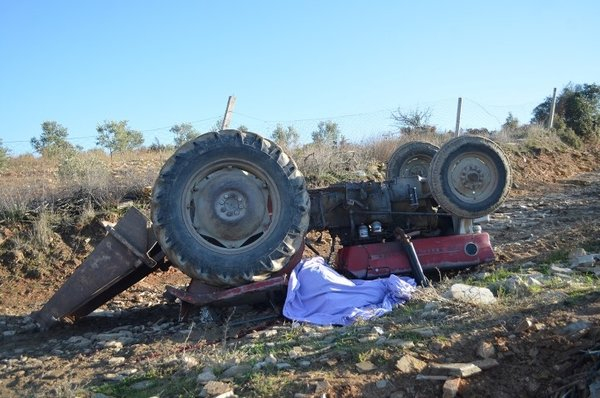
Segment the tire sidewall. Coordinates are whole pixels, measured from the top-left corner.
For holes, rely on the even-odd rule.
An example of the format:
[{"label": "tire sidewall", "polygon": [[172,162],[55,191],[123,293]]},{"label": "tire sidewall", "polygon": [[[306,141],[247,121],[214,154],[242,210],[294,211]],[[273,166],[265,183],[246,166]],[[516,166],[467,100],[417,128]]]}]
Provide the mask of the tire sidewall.
[{"label": "tire sidewall", "polygon": [[399,146],[393,153],[388,162],[386,172],[386,178],[390,180],[400,176],[400,172],[403,165],[412,158],[419,156],[427,156],[432,159],[439,149],[436,145],[423,141],[413,141]]},{"label": "tire sidewall", "polygon": [[[160,199],[160,205],[154,207],[152,217],[155,225],[161,226],[156,232],[159,240],[168,241],[166,245],[167,256],[185,273],[199,279],[220,279],[229,280],[246,279],[269,270],[271,262],[269,257],[279,249],[289,232],[290,226],[302,225],[302,213],[293,210],[305,204],[303,194],[306,190],[303,181],[294,181],[274,156],[277,152],[266,152],[263,147],[264,143],[255,135],[249,135],[242,141],[229,136],[187,143],[193,147],[174,154],[174,162],[166,176],[160,175],[156,183],[162,185],[161,190],[168,190],[167,199]],[[235,250],[231,253],[225,254],[221,251],[211,250],[210,245],[199,243],[199,233],[191,229],[191,223],[187,221],[182,199],[186,197],[190,184],[203,169],[214,163],[220,163],[229,158],[234,159],[239,166],[244,163],[266,175],[273,184],[269,189],[278,191],[280,207],[276,225],[272,225],[266,236],[262,236],[247,250]]]},{"label": "tire sidewall", "polygon": [[[431,168],[432,174],[430,178],[432,192],[436,201],[446,210],[460,217],[467,218],[476,218],[489,214],[498,208],[504,200],[508,192],[510,184],[510,171],[508,162],[500,148],[492,141],[481,137],[468,136],[456,138],[443,146],[433,159]],[[487,199],[477,203],[471,203],[461,200],[453,191],[450,185],[450,174],[452,164],[463,152],[470,152],[481,153],[491,160],[498,176],[498,183]]]}]

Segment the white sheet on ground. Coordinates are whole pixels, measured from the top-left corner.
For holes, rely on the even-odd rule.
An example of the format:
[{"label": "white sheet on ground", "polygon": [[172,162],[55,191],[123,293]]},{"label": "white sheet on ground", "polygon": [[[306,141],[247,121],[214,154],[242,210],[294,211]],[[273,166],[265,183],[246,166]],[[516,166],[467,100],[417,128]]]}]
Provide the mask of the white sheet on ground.
[{"label": "white sheet on ground", "polygon": [[302,260],[291,273],[283,313],[289,319],[323,325],[348,325],[359,319],[368,319],[379,316],[391,311],[394,305],[403,303],[410,299],[411,294],[415,289],[416,284],[412,278],[394,276],[373,280],[351,280],[344,277],[328,266],[324,259],[320,257]]}]

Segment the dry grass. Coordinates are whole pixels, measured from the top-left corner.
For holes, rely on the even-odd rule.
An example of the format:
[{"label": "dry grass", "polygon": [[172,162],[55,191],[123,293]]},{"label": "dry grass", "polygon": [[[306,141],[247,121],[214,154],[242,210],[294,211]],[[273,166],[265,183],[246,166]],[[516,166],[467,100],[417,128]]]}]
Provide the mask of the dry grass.
[{"label": "dry grass", "polygon": [[100,150],[78,153],[68,153],[59,158],[49,159],[42,157],[37,158],[30,155],[25,155],[10,159],[7,169],[0,173],[0,184],[3,188],[0,192],[0,212],[10,219],[12,215],[22,214],[27,211],[39,209],[42,204],[48,204],[65,198],[86,196],[93,197],[96,206],[106,203],[113,204],[128,196],[138,196],[145,186],[152,186],[160,168],[168,154],[152,152],[134,152],[114,155],[112,159]]}]

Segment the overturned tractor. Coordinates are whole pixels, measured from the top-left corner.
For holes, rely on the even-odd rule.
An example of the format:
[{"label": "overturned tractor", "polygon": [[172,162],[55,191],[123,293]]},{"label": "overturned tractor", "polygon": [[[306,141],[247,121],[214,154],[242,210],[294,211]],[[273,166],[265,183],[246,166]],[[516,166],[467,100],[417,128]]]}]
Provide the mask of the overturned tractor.
[{"label": "overturned tractor", "polygon": [[412,142],[399,147],[389,159],[385,182],[342,183],[309,191],[295,162],[276,144],[254,133],[225,130],[202,135],[180,147],[162,167],[153,189],[150,221],[135,209],[131,209],[42,309],[32,315],[44,328],[61,319],[73,321],[87,314],[155,270],[175,266],[192,279],[186,291],[168,288],[185,305],[229,304],[239,298],[285,288],[288,274],[301,259],[309,230],[327,230],[342,247],[337,254],[336,269],[354,278],[373,278],[395,274],[413,274],[419,283],[426,283],[423,270],[462,268],[491,261],[494,257],[488,236],[476,223],[500,207],[510,190],[510,169],[506,156],[495,143],[482,137],[462,136],[451,140],[440,148],[426,142]]}]

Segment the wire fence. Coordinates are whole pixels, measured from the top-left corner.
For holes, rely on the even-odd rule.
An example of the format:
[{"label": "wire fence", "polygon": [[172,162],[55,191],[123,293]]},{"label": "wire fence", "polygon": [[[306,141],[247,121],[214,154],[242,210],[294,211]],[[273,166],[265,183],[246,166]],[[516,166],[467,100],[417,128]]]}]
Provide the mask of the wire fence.
[{"label": "wire fence", "polygon": [[[404,112],[419,110],[429,110],[431,115],[428,124],[435,126],[438,132],[454,131],[456,119],[457,98],[420,103],[398,108],[390,108],[362,113],[335,115],[317,115],[313,118],[286,120],[268,120],[234,110],[230,128],[244,126],[250,131],[256,132],[269,138],[278,125],[294,128],[298,132],[301,145],[312,141],[312,132],[316,130],[319,123],[329,121],[336,123],[341,134],[350,142],[358,143],[396,134],[400,130],[390,115],[399,109]],[[461,121],[461,130],[485,128],[491,131],[499,130],[510,112],[522,123],[528,123],[532,112],[537,103],[531,103],[504,105],[486,104],[467,98],[463,98]],[[176,136],[169,130],[174,124],[189,123],[200,133],[211,131],[217,127],[222,119],[222,115],[203,115],[207,117],[189,121],[185,120],[175,121],[170,125],[141,130],[144,138],[144,145],[149,147],[153,144],[172,145]],[[33,152],[30,141],[31,137],[13,140],[4,139],[2,144],[13,155]],[[67,140],[73,144],[81,147],[86,150],[95,148],[97,135],[92,129],[89,134],[77,135],[70,135]],[[40,131],[32,133],[32,137],[41,135]],[[131,128],[136,129],[132,124]]]}]

